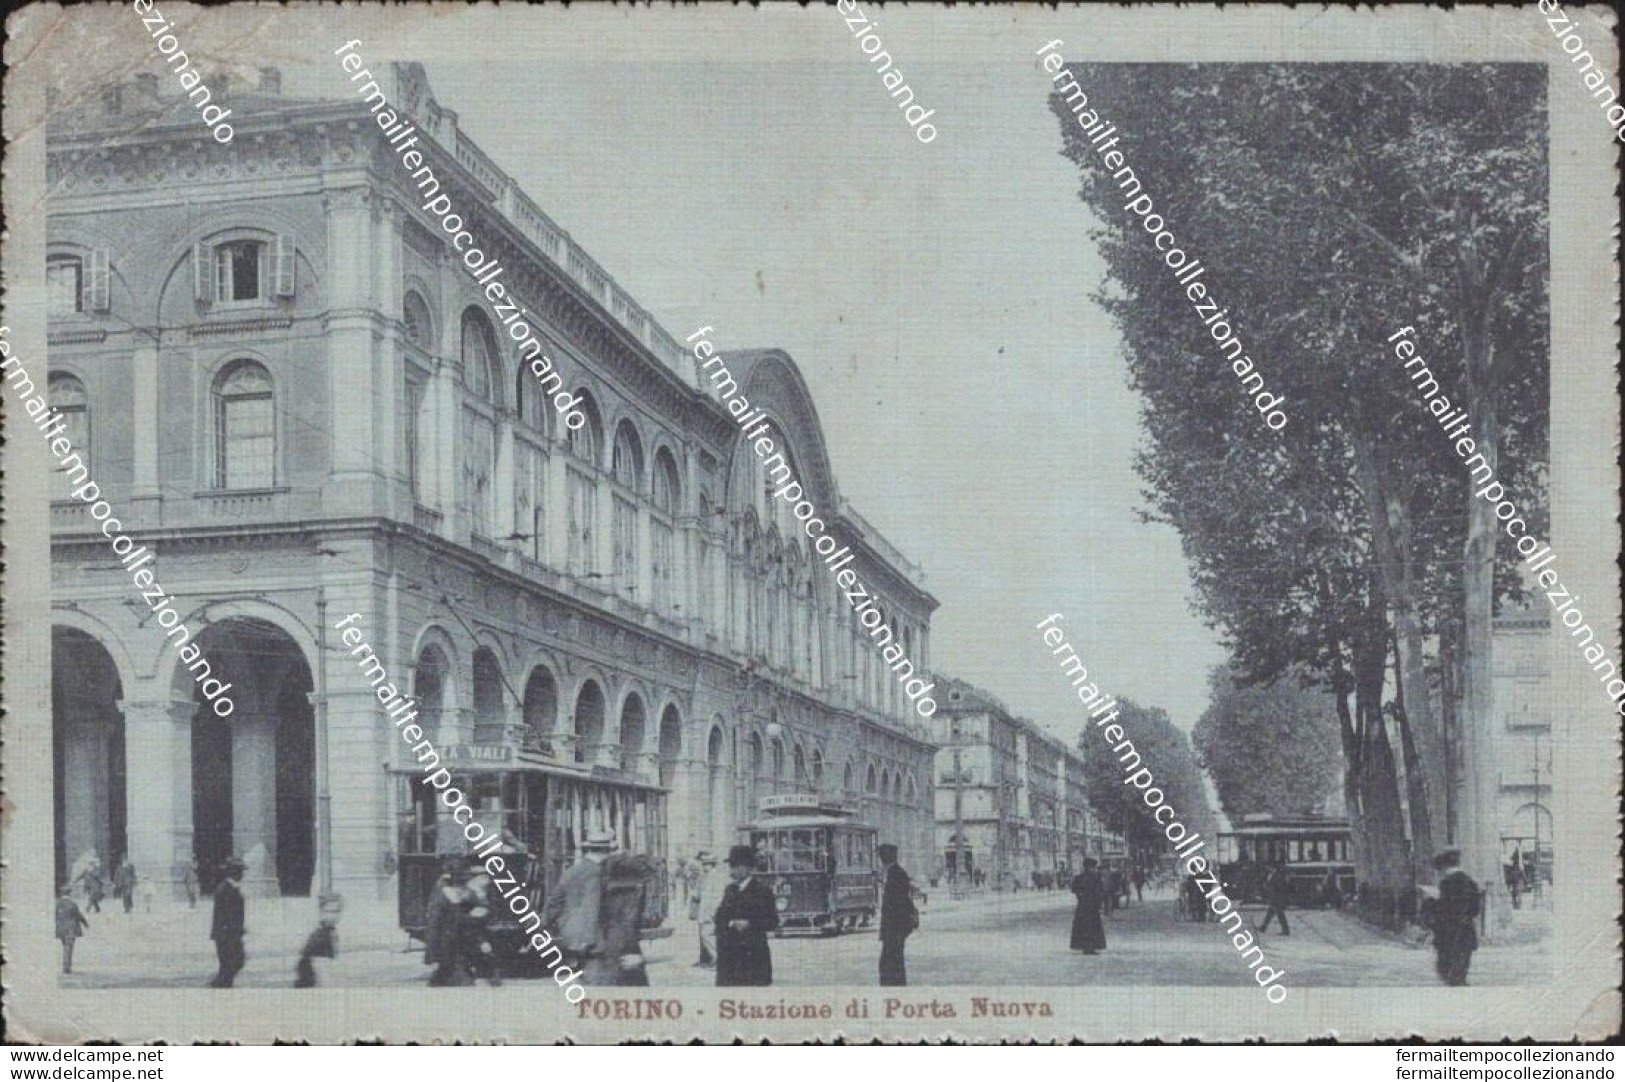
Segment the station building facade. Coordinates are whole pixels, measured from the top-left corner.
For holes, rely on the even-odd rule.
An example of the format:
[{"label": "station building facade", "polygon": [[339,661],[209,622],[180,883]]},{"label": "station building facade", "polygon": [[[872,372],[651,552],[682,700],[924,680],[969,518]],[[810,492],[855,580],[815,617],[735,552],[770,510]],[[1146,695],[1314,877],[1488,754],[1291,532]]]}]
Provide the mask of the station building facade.
[{"label": "station building facade", "polygon": [[[128,854],[144,879],[177,885],[188,860],[207,872],[229,853],[246,859],[251,892],[305,895],[324,872],[339,892],[388,896],[397,857],[398,773],[416,766],[333,627],[350,614],[447,762],[529,762],[663,789],[667,858],[724,850],[764,796],[802,791],[845,802],[918,868],[934,853],[933,741],[786,506],[770,498],[759,462],[685,350],[486,156],[436,101],[421,66],[403,63],[378,76],[477,242],[496,259],[587,423],[572,431],[547,399],[353,89],[336,79],[331,99],[286,96],[274,68],[252,81],[210,78],[236,129],[224,147],[148,74],[91,102],[56,102],[48,140],[48,396],[126,531],[155,553],[153,568],[236,702],[230,719],[215,717],[95,524],[59,478],[51,507],[56,858],[59,879],[94,852],[105,866]],[[929,670],[932,598],[920,572],[840,497],[814,403],[792,357],[769,348],[725,357],[833,533],[850,548],[891,629],[921,671]]]}]

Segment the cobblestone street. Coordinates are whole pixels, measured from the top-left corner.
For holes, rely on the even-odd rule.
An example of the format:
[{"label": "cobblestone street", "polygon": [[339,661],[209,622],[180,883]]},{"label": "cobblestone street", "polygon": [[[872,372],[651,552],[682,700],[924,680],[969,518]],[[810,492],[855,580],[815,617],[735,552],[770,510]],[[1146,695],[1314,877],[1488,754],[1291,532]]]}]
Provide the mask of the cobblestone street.
[{"label": "cobblestone street", "polygon": [[[1078,985],[1215,986],[1251,983],[1249,970],[1219,926],[1181,921],[1170,896],[1148,894],[1144,901],[1107,919],[1108,950],[1090,958],[1067,950],[1073,897],[1063,891],[950,899],[936,892],[922,909],[922,928],[908,943],[908,973],[913,986],[1064,987]],[[215,970],[207,902],[192,910],[170,907],[126,916],[111,906],[92,916],[92,927],[76,951],[76,972],[63,980],[67,987],[203,986]],[[1292,910],[1290,938],[1273,931],[1260,938],[1268,964],[1285,971],[1288,987],[1435,986],[1432,952],[1371,930],[1344,914],[1321,910]],[[323,986],[355,987],[421,983],[427,976],[420,949],[395,927],[393,902],[351,902],[340,925],[340,954],[336,961],[319,963]],[[771,941],[776,981],[781,986],[875,986],[879,945],[873,930],[835,938],[791,935]],[[291,986],[299,947],[314,925],[313,905],[306,899],[249,900],[248,965],[237,981],[240,988]],[[1550,909],[1519,910],[1507,944],[1485,946],[1474,957],[1470,982],[1479,985],[1535,984],[1549,979],[1550,961],[1546,935]],[[713,971],[698,968],[695,924],[679,917],[672,935],[645,944],[652,987],[712,986]],[[535,982],[514,979],[505,985],[524,990]],[[1248,907],[1249,925],[1262,915],[1256,907]]]}]

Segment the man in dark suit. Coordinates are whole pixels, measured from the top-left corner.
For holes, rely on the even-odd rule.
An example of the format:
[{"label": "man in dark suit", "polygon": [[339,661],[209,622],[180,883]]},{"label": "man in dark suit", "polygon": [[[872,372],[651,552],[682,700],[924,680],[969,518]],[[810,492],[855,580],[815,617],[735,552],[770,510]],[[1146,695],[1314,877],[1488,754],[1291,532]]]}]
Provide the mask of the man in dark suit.
[{"label": "man in dark suit", "polygon": [[882,947],[879,962],[879,983],[883,986],[903,986],[907,984],[904,947],[906,939],[918,926],[918,912],[912,901],[910,877],[897,863],[898,850],[894,844],[880,844],[876,851],[883,868],[883,882],[879,934]]},{"label": "man in dark suit", "polygon": [[1263,920],[1256,930],[1260,934],[1266,930],[1273,918],[1279,918],[1282,936],[1290,936],[1290,931],[1286,912],[1290,894],[1290,886],[1284,862],[1275,865],[1269,872],[1264,884],[1263,893],[1267,908]]},{"label": "man in dark suit", "polygon": [[222,864],[223,877],[215,891],[211,930],[211,937],[215,943],[219,965],[218,973],[210,982],[210,987],[231,988],[235,978],[245,965],[246,958],[243,941],[246,932],[244,899],[239,883],[246,867],[243,862],[233,857],[227,857]]},{"label": "man in dark suit", "polygon": [[1472,955],[1478,945],[1477,925],[1482,905],[1482,891],[1474,880],[1459,867],[1461,856],[1458,849],[1442,850],[1434,859],[1434,867],[1440,871],[1437,900],[1431,907],[1431,920],[1436,956],[1436,971],[1447,986],[1464,986]]},{"label": "man in dark suit", "polygon": [[756,854],[752,846],[741,845],[731,847],[728,857],[729,873],[732,881],[726,888],[715,913],[716,959],[716,986],[768,986],[772,984],[772,966],[767,933],[780,927],[775,898],[767,884],[754,875]]}]

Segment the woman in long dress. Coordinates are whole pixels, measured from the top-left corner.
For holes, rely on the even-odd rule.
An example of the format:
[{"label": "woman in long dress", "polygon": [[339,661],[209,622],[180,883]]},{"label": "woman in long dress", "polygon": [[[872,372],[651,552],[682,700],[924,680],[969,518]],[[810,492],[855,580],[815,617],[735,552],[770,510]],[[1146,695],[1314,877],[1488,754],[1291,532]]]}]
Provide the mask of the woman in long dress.
[{"label": "woman in long dress", "polygon": [[1102,909],[1105,899],[1105,886],[1101,875],[1097,869],[1098,861],[1093,858],[1084,858],[1083,869],[1071,882],[1071,889],[1078,900],[1073,920],[1070,943],[1071,949],[1091,955],[1107,947],[1102,918]]}]

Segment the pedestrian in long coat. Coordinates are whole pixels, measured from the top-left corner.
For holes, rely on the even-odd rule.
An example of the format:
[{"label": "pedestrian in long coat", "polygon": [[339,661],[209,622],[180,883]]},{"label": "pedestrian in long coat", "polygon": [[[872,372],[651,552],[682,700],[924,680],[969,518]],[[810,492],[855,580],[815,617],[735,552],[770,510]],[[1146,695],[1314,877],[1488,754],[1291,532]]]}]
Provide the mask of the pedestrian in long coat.
[{"label": "pedestrian in long coat", "polygon": [[577,973],[584,972],[593,959],[601,955],[603,946],[601,938],[602,863],[615,847],[615,837],[607,831],[593,831],[582,841],[580,857],[564,873],[548,896],[542,912],[543,925],[552,931],[563,957],[563,966]]},{"label": "pedestrian in long coat", "polygon": [[1082,871],[1072,880],[1071,889],[1077,900],[1071,931],[1070,948],[1091,955],[1107,947],[1102,917],[1102,912],[1107,896],[1105,883],[1098,869],[1098,861],[1094,858],[1085,858]]},{"label": "pedestrian in long coat", "polygon": [[918,912],[913,902],[910,878],[897,862],[898,847],[890,843],[877,846],[876,852],[884,870],[879,933],[882,948],[879,960],[879,983],[883,986],[906,986],[905,942],[919,924]]},{"label": "pedestrian in long coat", "polygon": [[317,975],[313,959],[319,957],[335,959],[338,945],[334,918],[323,916],[317,927],[307,939],[301,951],[296,966],[295,988],[317,987]]},{"label": "pedestrian in long coat", "polygon": [[425,945],[424,964],[436,966],[428,981],[430,987],[468,986],[474,984],[472,956],[478,936],[471,913],[480,900],[469,886],[470,871],[466,861],[460,858],[448,858],[443,873],[436,882],[426,906],[424,939]]},{"label": "pedestrian in long coat", "polygon": [[647,987],[649,983],[640,938],[649,889],[660,873],[657,864],[646,856],[617,853],[606,858],[600,869],[601,885],[599,951],[583,975],[583,984],[599,986]]},{"label": "pedestrian in long coat", "polygon": [[1261,934],[1267,929],[1272,918],[1279,918],[1282,936],[1290,936],[1290,931],[1286,911],[1290,896],[1290,885],[1283,862],[1274,866],[1269,872],[1263,888],[1264,898],[1267,906],[1264,918],[1255,930]]},{"label": "pedestrian in long coat", "polygon": [[688,916],[696,924],[698,943],[698,958],[695,966],[701,968],[713,968],[715,964],[714,946],[715,928],[712,922],[714,911],[713,900],[720,897],[721,889],[717,881],[716,859],[709,851],[701,851],[691,868],[688,902]]},{"label": "pedestrian in long coat", "polygon": [[132,912],[136,890],[137,876],[132,862],[127,857],[116,869],[113,882],[115,895],[122,901],[124,913],[128,914]]},{"label": "pedestrian in long coat", "polygon": [[56,937],[62,942],[63,974],[71,974],[75,942],[88,927],[88,922],[77,904],[71,896],[71,887],[65,884],[60,890],[55,909]]},{"label": "pedestrian in long coat", "polygon": [[1459,867],[1460,851],[1447,848],[1434,858],[1434,866],[1443,873],[1438,886],[1438,899],[1432,907],[1431,920],[1436,958],[1436,971],[1447,986],[1465,986],[1472,955],[1478,944],[1477,925],[1482,906],[1482,891],[1474,880]]},{"label": "pedestrian in long coat", "polygon": [[242,939],[246,935],[244,898],[239,885],[245,866],[242,861],[229,857],[223,863],[223,878],[215,890],[211,929],[211,938],[215,943],[219,967],[217,974],[210,982],[211,987],[230,988],[247,960]]},{"label": "pedestrian in long coat", "polygon": [[100,903],[106,894],[106,883],[103,878],[99,861],[93,857],[91,861],[81,874],[81,881],[84,886],[90,911],[100,913]]},{"label": "pedestrian in long coat", "polygon": [[772,966],[767,934],[779,928],[779,920],[774,897],[766,883],[754,876],[756,853],[752,847],[741,845],[730,848],[728,863],[731,882],[725,890],[715,913],[717,955],[716,986],[771,986]]}]

